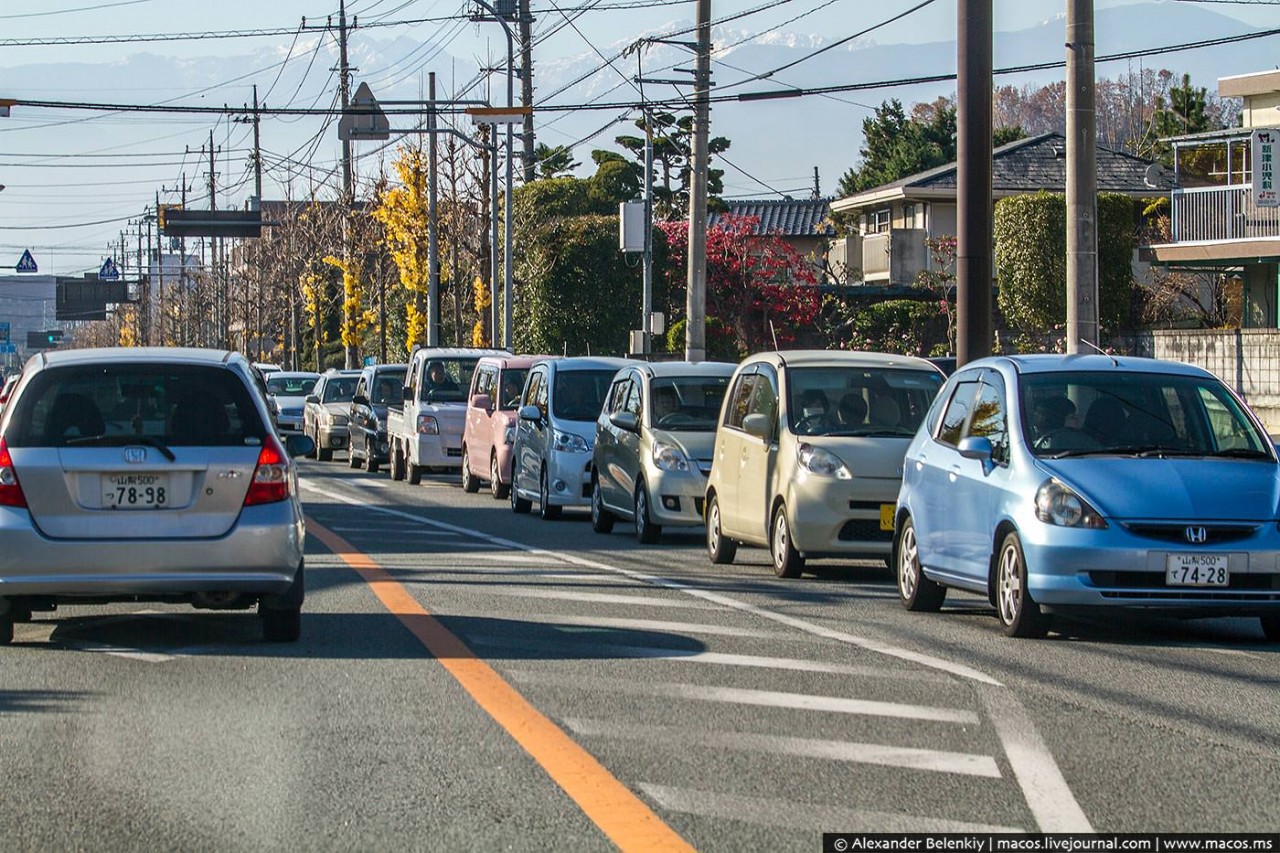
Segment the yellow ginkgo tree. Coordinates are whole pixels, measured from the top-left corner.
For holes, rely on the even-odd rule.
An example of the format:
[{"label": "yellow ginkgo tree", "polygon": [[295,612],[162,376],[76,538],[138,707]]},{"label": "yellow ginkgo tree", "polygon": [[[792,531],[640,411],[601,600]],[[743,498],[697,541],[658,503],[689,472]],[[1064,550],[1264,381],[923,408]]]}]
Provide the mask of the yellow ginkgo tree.
[{"label": "yellow ginkgo tree", "polygon": [[407,330],[406,346],[408,351],[427,341],[428,321],[426,299],[429,284],[428,183],[428,165],[420,146],[407,146],[401,148],[392,165],[399,180],[399,185],[380,193],[372,207],[371,214],[383,227],[385,245],[397,267],[401,286],[409,292],[406,307]]}]

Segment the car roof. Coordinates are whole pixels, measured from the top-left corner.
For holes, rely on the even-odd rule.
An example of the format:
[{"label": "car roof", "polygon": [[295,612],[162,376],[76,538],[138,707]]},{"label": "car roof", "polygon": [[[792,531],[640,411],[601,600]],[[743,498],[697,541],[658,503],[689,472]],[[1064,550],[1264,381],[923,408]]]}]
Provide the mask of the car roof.
[{"label": "car roof", "polygon": [[801,367],[820,366],[850,366],[884,368],[904,368],[940,372],[937,367],[925,359],[907,355],[847,350],[797,350],[793,351],[774,351],[758,353],[749,357],[743,363],[763,361]]},{"label": "car roof", "polygon": [[272,379],[317,378],[321,375],[310,371],[273,371],[271,377]]},{"label": "car roof", "polygon": [[1116,356],[1096,354],[1031,354],[1027,355],[994,356],[967,363],[961,370],[976,366],[996,366],[1002,364],[1012,365],[1017,372],[1025,374],[1069,371],[1134,372],[1181,375],[1201,377],[1212,376],[1209,372],[1197,366],[1179,362],[1130,356]]},{"label": "car roof", "polygon": [[90,363],[100,363],[104,361],[201,364],[215,366],[237,361],[249,364],[243,355],[232,351],[200,348],[176,347],[103,347],[48,351],[34,357],[30,360],[38,360],[41,366],[60,366]]},{"label": "car roof", "polygon": [[496,365],[502,368],[528,368],[538,361],[554,358],[554,356],[544,355],[512,355],[508,354],[501,356],[486,356],[482,358],[482,362],[489,365]]},{"label": "car roof", "polygon": [[616,370],[638,363],[632,360],[621,358],[607,357],[583,356],[581,357],[564,357],[543,360],[552,367],[557,371]]},{"label": "car roof", "polygon": [[512,355],[504,350],[488,348],[441,347],[421,347],[413,351],[412,359],[424,358],[428,359],[443,358],[482,357],[488,356],[497,357],[507,357]]},{"label": "car roof", "polygon": [[330,368],[322,375],[329,376],[357,376],[363,371],[359,368],[353,369],[348,369]]},{"label": "car roof", "polygon": [[654,378],[671,377],[686,377],[731,376],[738,366],[734,363],[722,362],[693,362],[652,362],[642,365],[641,370]]}]

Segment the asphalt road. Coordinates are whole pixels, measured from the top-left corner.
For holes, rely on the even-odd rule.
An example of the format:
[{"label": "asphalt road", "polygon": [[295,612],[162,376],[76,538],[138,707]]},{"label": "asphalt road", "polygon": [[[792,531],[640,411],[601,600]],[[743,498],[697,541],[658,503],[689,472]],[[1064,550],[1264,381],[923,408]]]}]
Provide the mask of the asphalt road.
[{"label": "asphalt road", "polygon": [[605,849],[622,847],[819,851],[822,831],[1271,831],[1280,812],[1280,658],[1252,619],[1184,622],[1126,616],[1065,621],[1044,641],[1009,641],[985,600],[953,592],[942,614],[907,614],[883,565],[822,561],[800,581],[777,581],[762,550],[740,549],[734,566],[711,566],[699,532],[667,532],[659,546],[639,546],[623,522],[608,536],[594,534],[584,510],[547,523],[439,475],[416,487],[348,469],[343,460],[303,463],[304,498],[309,520],[308,591],[300,643],[263,645],[254,616],[141,605],[66,609],[17,627],[15,645],[0,652],[0,750],[6,783],[0,806],[6,849],[289,849]]}]

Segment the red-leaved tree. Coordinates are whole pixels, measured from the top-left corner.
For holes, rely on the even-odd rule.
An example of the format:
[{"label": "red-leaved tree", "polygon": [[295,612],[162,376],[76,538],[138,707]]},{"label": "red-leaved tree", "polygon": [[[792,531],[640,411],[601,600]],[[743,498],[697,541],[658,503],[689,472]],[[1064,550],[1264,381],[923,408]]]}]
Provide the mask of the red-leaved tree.
[{"label": "red-leaved tree", "polygon": [[[723,215],[707,231],[707,306],[708,328],[716,325],[725,330],[740,357],[777,346],[783,348],[795,345],[800,331],[813,326],[822,304],[814,269],[797,250],[776,234],[757,234],[758,217]],[[665,272],[673,305],[684,306],[687,280],[687,224],[683,222],[657,222],[667,237],[670,262]]]}]

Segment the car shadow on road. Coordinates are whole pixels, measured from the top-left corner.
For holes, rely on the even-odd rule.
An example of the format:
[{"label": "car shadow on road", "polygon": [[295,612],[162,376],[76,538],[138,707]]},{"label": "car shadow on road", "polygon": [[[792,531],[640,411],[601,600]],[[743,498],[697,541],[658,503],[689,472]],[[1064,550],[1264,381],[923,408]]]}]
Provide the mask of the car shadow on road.
[{"label": "car shadow on road", "polygon": [[0,690],[0,716],[21,713],[79,713],[80,706],[93,700],[97,694],[81,691],[25,690]]}]

